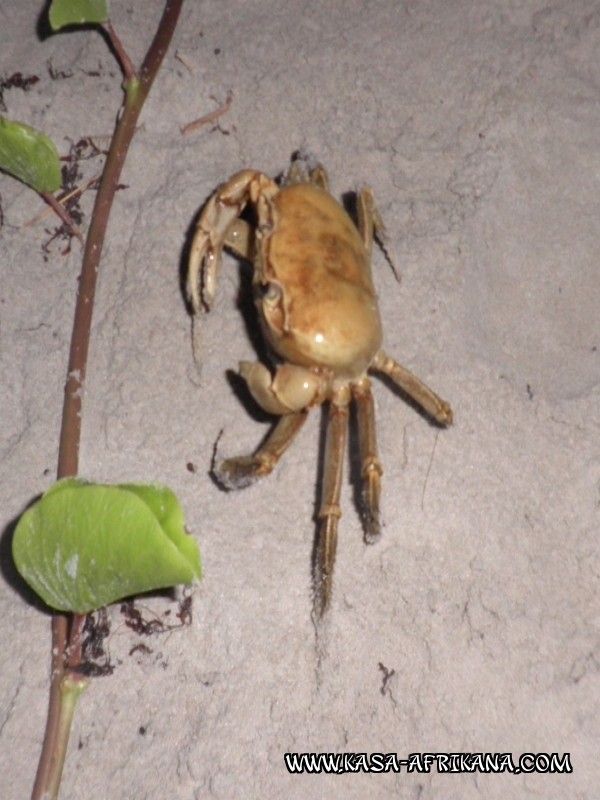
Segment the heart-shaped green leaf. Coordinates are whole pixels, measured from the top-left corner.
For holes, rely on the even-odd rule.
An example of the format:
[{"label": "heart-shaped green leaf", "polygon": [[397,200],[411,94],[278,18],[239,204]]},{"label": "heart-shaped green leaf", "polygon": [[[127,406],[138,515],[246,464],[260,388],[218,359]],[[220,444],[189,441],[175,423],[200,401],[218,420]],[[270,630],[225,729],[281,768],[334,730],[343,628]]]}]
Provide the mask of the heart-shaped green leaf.
[{"label": "heart-shaped green leaf", "polygon": [[161,588],[191,583],[201,578],[200,554],[195,539],[185,532],[183,511],[175,495],[168,487],[147,485],[100,485],[69,478],[55,484],[20,519],[13,538],[13,556],[19,573],[50,607],[79,614],[88,613],[125,597]]},{"label": "heart-shaped green leaf", "polygon": [[0,168],[39,192],[53,192],[60,188],[62,184],[61,169],[59,155],[52,141],[44,134],[23,123],[13,122],[0,116]]},{"label": "heart-shaped green leaf", "polygon": [[95,24],[103,23],[109,20],[108,4],[106,0],[53,0],[49,10],[49,19],[51,27],[55,31],[70,25]]}]

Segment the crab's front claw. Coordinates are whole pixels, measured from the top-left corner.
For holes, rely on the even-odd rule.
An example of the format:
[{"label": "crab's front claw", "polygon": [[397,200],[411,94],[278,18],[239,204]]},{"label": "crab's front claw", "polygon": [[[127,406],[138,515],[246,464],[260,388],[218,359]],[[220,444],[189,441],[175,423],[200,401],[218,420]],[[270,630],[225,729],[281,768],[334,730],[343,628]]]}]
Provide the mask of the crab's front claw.
[{"label": "crab's front claw", "polygon": [[238,219],[244,208],[249,201],[256,205],[260,197],[265,198],[274,196],[279,190],[275,182],[262,173],[251,170],[242,170],[234,175],[228,182],[222,185],[208,201],[200,216],[191,247],[187,283],[187,293],[196,314],[203,309],[210,310],[214,301],[218,272],[220,265],[223,246],[230,247],[245,258],[252,258],[253,238],[248,231],[248,226]]},{"label": "crab's front claw", "polygon": [[220,266],[222,251],[225,241],[228,228],[234,220],[237,213],[236,209],[231,209],[225,214],[221,208],[217,197],[212,197],[200,217],[191,247],[187,279],[187,294],[196,315],[204,309],[209,311],[214,301],[218,271]]},{"label": "crab's front claw", "polygon": [[277,369],[274,378],[263,364],[243,361],[239,365],[239,370],[241,375],[246,381],[253,397],[262,408],[269,413],[280,416],[305,410],[318,401],[321,379],[317,374],[305,368],[288,364],[280,365]]}]

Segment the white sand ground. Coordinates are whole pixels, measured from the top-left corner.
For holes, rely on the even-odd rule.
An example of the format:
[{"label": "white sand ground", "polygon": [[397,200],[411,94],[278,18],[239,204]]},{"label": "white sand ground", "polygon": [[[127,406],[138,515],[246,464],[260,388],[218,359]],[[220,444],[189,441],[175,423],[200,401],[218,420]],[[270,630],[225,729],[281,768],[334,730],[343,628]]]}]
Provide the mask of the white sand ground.
[{"label": "white sand ground", "polygon": [[[591,0],[466,0],[283,2],[275,0],[187,2],[174,42],[142,117],[110,225],[99,285],[84,411],[81,474],[101,481],[157,480],[178,492],[203,553],[206,578],[194,593],[192,626],[144,641],[124,627],[118,608],[111,611],[113,676],[94,680],[77,711],[61,796],[74,800],[162,800],[168,798],[592,798],[600,796],[600,593],[599,528],[600,506],[600,7]],[[336,195],[369,183],[386,220],[402,279],[399,286],[380,253],[373,260],[388,349],[453,403],[456,425],[439,432],[378,381],[376,400],[384,478],[384,537],[375,547],[364,546],[351,485],[346,483],[333,603],[320,685],[310,613],[310,573],[320,420],[317,412],[272,478],[239,494],[222,494],[208,476],[215,438],[226,455],[251,450],[269,429],[225,372],[255,354],[237,304],[241,270],[228,258],[216,309],[205,327],[203,380],[195,372],[179,275],[192,220],[214,186],[243,166],[278,174],[299,146],[307,146],[325,163]],[[29,797],[46,714],[49,660],[49,618],[18,591],[6,549],[15,518],[55,477],[62,394],[81,251],[40,253],[52,220],[24,230],[23,224],[43,208],[31,191],[0,175],[4,226],[0,229],[1,491],[2,571],[0,578],[0,773],[4,800]],[[110,134],[120,99],[120,73],[99,34],[83,32],[36,39],[40,2],[0,3],[0,75],[39,75],[30,91],[6,90],[7,115],[46,130],[66,154],[70,139]],[[284,765],[285,751],[445,752],[571,753],[572,775],[397,774],[289,775]],[[146,52],[162,3],[115,3],[113,20],[136,61]],[[218,129],[181,137],[180,126],[216,108],[232,91],[234,103]],[[46,62],[73,77],[51,81]],[[162,614],[168,599],[152,598],[145,606]],[[86,178],[98,171],[97,158],[83,165]],[[152,652],[128,652],[142,640]]]}]

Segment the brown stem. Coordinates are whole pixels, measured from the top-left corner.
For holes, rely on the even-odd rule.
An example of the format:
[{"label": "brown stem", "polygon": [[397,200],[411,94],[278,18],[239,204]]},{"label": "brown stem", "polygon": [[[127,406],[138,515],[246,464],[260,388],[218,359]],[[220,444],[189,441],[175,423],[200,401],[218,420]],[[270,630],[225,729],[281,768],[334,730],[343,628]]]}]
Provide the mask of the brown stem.
[{"label": "brown stem", "polygon": [[78,469],[81,421],[82,395],[85,379],[97,275],[110,211],[122,169],[141,109],[170,42],[184,0],[168,0],[155,37],[142,65],[139,82],[136,78],[125,81],[125,102],[117,124],[101,180],[86,241],[78,291],[65,392],[59,451],[58,478],[77,475]]},{"label": "brown stem", "polygon": [[[81,428],[82,394],[85,379],[97,275],[110,212],[127,152],[135,131],[137,119],[172,38],[184,0],[167,0],[159,26],[142,66],[140,77],[128,76],[124,84],[125,100],[119,116],[102,176],[86,240],[77,296],[64,398],[57,472],[58,479],[78,475]],[[59,790],[51,788],[52,776],[56,776],[57,759],[63,758],[71,720],[66,720],[68,709],[61,690],[67,671],[69,628],[71,628],[71,650],[68,666],[68,672],[76,671],[80,663],[81,654],[79,630],[83,617],[76,615],[71,619],[63,614],[54,614],[52,621],[52,670],[48,713],[45,737],[31,800],[56,797]]]},{"label": "brown stem", "polygon": [[85,623],[87,618],[87,614],[73,614],[71,622],[68,646],[66,650],[67,664],[69,670],[75,672],[81,666],[83,641],[82,639]]},{"label": "brown stem", "polygon": [[57,740],[60,725],[61,697],[60,687],[64,674],[64,656],[67,645],[69,622],[68,617],[63,614],[54,614],[52,618],[52,651],[50,697],[43,747],[32,793],[32,800],[42,799],[54,768],[56,753],[54,744]]}]

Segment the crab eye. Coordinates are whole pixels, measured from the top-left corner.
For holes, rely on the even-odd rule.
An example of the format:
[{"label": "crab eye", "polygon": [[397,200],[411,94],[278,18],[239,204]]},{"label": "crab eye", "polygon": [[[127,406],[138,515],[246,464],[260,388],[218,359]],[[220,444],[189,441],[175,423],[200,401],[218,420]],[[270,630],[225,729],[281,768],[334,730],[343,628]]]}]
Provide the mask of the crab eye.
[{"label": "crab eye", "polygon": [[263,292],[262,294],[262,298],[265,304],[271,307],[277,306],[280,302],[283,294],[280,284],[275,282],[270,282],[262,287]]}]

